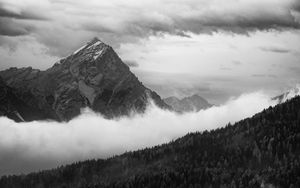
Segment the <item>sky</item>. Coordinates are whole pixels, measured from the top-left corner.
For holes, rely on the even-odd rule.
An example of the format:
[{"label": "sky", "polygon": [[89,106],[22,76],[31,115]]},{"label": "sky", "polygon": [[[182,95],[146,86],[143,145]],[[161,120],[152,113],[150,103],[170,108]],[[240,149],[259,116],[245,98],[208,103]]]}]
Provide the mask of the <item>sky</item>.
[{"label": "sky", "polygon": [[91,0],[87,1],[69,0],[0,0],[0,70],[12,67],[26,67],[30,66],[44,70],[50,67],[59,59],[67,56],[93,38],[97,37],[114,48],[122,59],[146,86],[154,90],[163,97],[173,96],[182,97],[194,94],[198,94],[206,98],[210,103],[220,104],[232,97],[248,92],[263,90],[274,96],[283,92],[299,83],[300,75],[300,0],[172,0],[113,0],[107,1]]}]

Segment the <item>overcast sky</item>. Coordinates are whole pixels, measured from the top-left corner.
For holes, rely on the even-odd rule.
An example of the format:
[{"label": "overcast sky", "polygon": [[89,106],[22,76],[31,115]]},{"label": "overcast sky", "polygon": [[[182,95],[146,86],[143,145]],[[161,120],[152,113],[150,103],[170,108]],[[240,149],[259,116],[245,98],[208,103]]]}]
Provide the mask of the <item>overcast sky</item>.
[{"label": "overcast sky", "polygon": [[122,59],[128,64],[141,81],[164,97],[174,95],[180,97],[196,93],[203,96],[213,103],[220,103],[232,96],[236,96],[243,93],[262,89],[275,94],[279,93],[299,82],[300,76],[300,0],[162,0],[113,0],[105,1],[91,0],[85,1],[71,0],[0,0],[0,70],[13,66],[18,67],[31,66],[35,68],[45,69],[53,65],[58,59],[66,56],[92,38],[96,36],[109,45],[113,46]]}]

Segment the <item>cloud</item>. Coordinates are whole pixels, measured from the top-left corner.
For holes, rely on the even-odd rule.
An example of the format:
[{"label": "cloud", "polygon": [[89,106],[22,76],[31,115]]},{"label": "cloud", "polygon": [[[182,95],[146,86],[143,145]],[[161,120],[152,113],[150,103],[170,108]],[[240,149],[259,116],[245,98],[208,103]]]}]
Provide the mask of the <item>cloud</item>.
[{"label": "cloud", "polygon": [[271,74],[266,75],[271,78],[277,78],[277,75]]},{"label": "cloud", "polygon": [[231,62],[233,63],[233,64],[237,66],[244,64],[240,61],[236,60],[235,60]]},{"label": "cloud", "polygon": [[220,70],[227,71],[231,71],[232,69],[231,68],[224,65],[221,65],[220,68]]},{"label": "cloud", "polygon": [[[31,32],[33,28],[31,26],[22,24],[23,23],[17,23],[13,21],[9,18],[1,18],[0,16],[0,35],[9,36],[14,36],[27,35]],[[2,45],[6,44],[4,43],[0,44]]]},{"label": "cloud", "polygon": [[268,78],[266,77],[273,78],[277,78],[277,76],[273,74],[253,74],[250,76],[260,78]]},{"label": "cloud", "polygon": [[292,66],[288,68],[290,71],[298,76],[300,75],[300,67],[296,66]]},{"label": "cloud", "polygon": [[260,47],[260,50],[268,52],[281,53],[287,53],[291,52],[291,50],[287,48],[279,46],[262,46],[264,47]]},{"label": "cloud", "polygon": [[19,19],[37,20],[44,20],[47,18],[43,18],[45,17],[38,15],[33,14],[35,13],[29,12],[22,12],[18,13],[5,9],[1,6],[1,2],[0,4],[0,17],[5,17]]},{"label": "cloud", "polygon": [[217,106],[197,112],[193,112],[180,115],[169,111],[162,110],[151,104],[148,108],[145,114],[132,114],[132,116],[109,120],[104,118],[100,115],[86,109],[80,116],[67,123],[63,123],[42,121],[37,121],[25,123],[16,123],[4,117],[0,117],[0,174],[23,173],[48,168],[52,168],[62,164],[94,158],[104,158],[128,151],[135,150],[160,144],[165,143],[184,135],[189,132],[209,130],[218,128],[224,126],[229,122],[233,123],[247,117],[249,117],[272,105],[276,105],[276,101],[270,101],[271,97],[261,92],[256,92],[239,96],[241,97],[231,99],[223,105]]},{"label": "cloud", "polygon": [[[299,9],[299,4],[297,0],[268,0],[264,1],[254,0],[229,0],[225,2],[222,0],[208,1],[204,0],[191,0],[187,1],[175,0],[144,0],[142,3],[138,0],[123,1],[119,0],[107,1],[91,1],[85,2],[77,0],[26,0],[22,1],[8,0],[0,0],[0,17],[11,18],[21,20],[23,25],[36,25],[36,30],[21,33],[31,35],[50,48],[49,52],[60,56],[64,55],[68,52],[65,48],[72,49],[77,47],[88,38],[97,35],[114,46],[130,41],[137,41],[142,38],[147,38],[154,35],[168,34],[186,37],[190,37],[190,33],[199,34],[203,33],[226,32],[240,34],[247,34],[254,31],[261,30],[274,30],[299,29],[300,24],[298,19]],[[60,36],[67,36],[67,39],[75,41],[66,44],[62,44]],[[14,20],[10,19],[9,22],[2,23],[2,27],[13,24]],[[0,35],[7,35],[8,32],[2,32]],[[52,37],[50,41],[48,35]]]},{"label": "cloud", "polygon": [[[0,0],[0,36],[12,36],[10,37],[25,35],[29,35],[33,33],[34,33],[34,28],[35,28],[30,20],[46,20],[46,17],[42,15],[39,9],[34,10],[34,7],[30,7],[29,6],[30,4],[26,6],[21,7],[18,5],[20,4],[15,1],[11,1],[9,2]],[[1,45],[6,45],[3,43],[1,43]],[[24,7],[28,7],[30,8],[26,8]]]},{"label": "cloud", "polygon": [[266,75],[264,74],[253,74],[250,76],[255,77],[266,77]]},{"label": "cloud", "polygon": [[36,41],[36,39],[30,36],[24,35],[26,36],[13,37],[12,41],[10,36],[0,38],[0,43],[4,42],[6,45],[0,48],[0,52],[1,60],[0,59],[1,69],[6,69],[12,67],[20,67],[31,66],[37,68],[41,70],[45,70],[52,66],[54,62],[56,62],[60,59],[57,57],[52,57],[48,55],[48,48],[47,48]]},{"label": "cloud", "polygon": [[124,60],[124,63],[130,67],[137,67],[140,65],[134,60]]}]

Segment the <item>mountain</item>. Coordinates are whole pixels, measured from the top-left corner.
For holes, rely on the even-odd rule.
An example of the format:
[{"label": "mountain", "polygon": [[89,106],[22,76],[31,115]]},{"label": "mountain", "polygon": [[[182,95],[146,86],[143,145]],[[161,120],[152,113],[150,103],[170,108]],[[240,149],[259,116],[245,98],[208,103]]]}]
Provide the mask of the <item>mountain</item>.
[{"label": "mountain", "polygon": [[4,81],[0,78],[0,116],[5,116],[16,121],[16,122],[29,121],[36,119],[42,118],[42,119],[46,117],[39,109],[33,106],[29,106],[24,100],[27,100],[27,102],[31,102],[26,99],[31,98],[33,97],[25,93],[23,94],[24,99],[20,98],[15,90],[7,86]]},{"label": "mountain", "polygon": [[198,95],[191,95],[193,96],[186,97],[182,99],[181,100],[174,96],[163,99],[165,103],[172,107],[175,110],[179,112],[184,112],[199,111],[203,109],[206,109],[213,106],[214,105],[209,104],[207,100]]},{"label": "mountain", "polygon": [[91,160],[80,162],[50,170],[18,176],[5,176],[0,179],[0,188],[13,188],[26,187],[34,188],[48,187],[55,188],[59,187],[70,188],[122,187],[246,187],[286,187],[293,188],[300,187],[300,97],[298,96],[274,107],[270,107],[251,117],[238,122],[233,125],[229,124],[225,127],[210,131],[191,133],[167,144],[127,153],[104,160]]},{"label": "mountain", "polygon": [[[158,94],[145,87],[123,62],[112,48],[98,39],[95,38],[67,57],[60,60],[52,67],[44,71],[30,68],[11,68],[0,72],[0,75],[9,87],[17,90],[19,96],[23,98],[25,103],[30,107],[39,109],[42,113],[47,115],[45,119],[52,119],[60,121],[64,121],[69,120],[80,114],[80,109],[86,107],[90,108],[97,112],[101,113],[106,117],[110,118],[115,116],[128,115],[131,111],[144,112],[150,97],[160,108],[171,108],[163,102]],[[22,95],[31,96],[27,98]]]}]

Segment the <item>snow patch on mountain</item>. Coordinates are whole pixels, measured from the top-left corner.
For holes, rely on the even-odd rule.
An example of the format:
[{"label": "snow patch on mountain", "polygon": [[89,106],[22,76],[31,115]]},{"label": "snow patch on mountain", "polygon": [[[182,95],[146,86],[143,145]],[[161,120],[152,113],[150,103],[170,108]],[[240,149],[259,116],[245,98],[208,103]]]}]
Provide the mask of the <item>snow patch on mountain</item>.
[{"label": "snow patch on mountain", "polygon": [[73,55],[75,55],[76,54],[87,46],[87,44],[81,47],[75,51],[74,51]]},{"label": "snow patch on mountain", "polygon": [[103,43],[101,41],[97,41],[97,42],[88,47],[87,49],[94,48],[99,45]]},{"label": "snow patch on mountain", "polygon": [[95,61],[102,53],[103,51],[103,49],[100,50],[95,52],[94,56],[93,57]]}]

